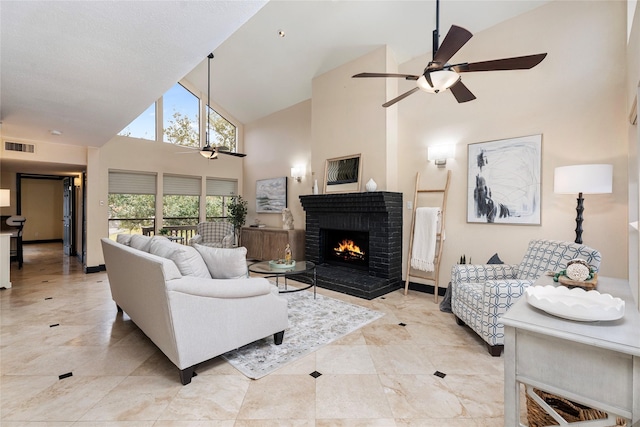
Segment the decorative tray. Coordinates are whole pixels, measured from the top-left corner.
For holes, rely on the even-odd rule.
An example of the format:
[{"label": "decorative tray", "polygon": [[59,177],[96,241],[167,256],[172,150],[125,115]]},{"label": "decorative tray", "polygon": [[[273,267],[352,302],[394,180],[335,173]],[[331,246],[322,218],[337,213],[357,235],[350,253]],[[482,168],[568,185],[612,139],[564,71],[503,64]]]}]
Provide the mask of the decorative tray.
[{"label": "decorative tray", "polygon": [[588,291],[591,290],[596,290],[598,281],[597,273],[595,273],[592,278],[584,281],[577,281],[571,279],[565,275],[560,275],[558,278],[558,282],[563,285],[569,288],[579,287],[584,289]]},{"label": "decorative tray", "polygon": [[272,260],[270,261],[269,262],[269,266],[273,268],[286,269],[295,267],[296,263],[293,259],[290,263],[286,263],[283,261]]},{"label": "decorative tray", "polygon": [[620,319],[624,316],[625,302],[608,294],[602,294],[595,290],[587,291],[578,287],[570,289],[564,286],[530,286],[525,291],[527,302],[533,306],[553,315],[570,320],[581,321],[608,321]]}]

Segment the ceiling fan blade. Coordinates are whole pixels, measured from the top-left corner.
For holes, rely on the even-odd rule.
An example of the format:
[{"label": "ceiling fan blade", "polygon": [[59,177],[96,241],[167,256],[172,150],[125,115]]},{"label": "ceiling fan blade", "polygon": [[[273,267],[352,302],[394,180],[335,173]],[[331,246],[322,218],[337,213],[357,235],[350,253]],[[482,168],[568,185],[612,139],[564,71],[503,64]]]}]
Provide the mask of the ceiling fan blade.
[{"label": "ceiling fan blade", "polygon": [[393,77],[404,78],[408,80],[416,80],[420,77],[416,75],[403,74],[391,73],[370,73],[366,72],[364,73],[360,73],[352,76],[353,78],[382,77]]},{"label": "ceiling fan blade", "polygon": [[456,99],[458,103],[462,103],[470,101],[476,99],[475,95],[463,84],[461,80],[458,80],[458,82],[449,88]]},{"label": "ceiling fan blade", "polygon": [[220,154],[222,154],[229,155],[237,157],[245,157],[246,155],[246,154],[234,152],[221,150],[217,152]]},{"label": "ceiling fan blade", "polygon": [[431,67],[438,69],[445,65],[454,54],[472,38],[472,33],[465,29],[456,25],[452,25],[441,45],[434,55],[432,63],[438,66],[436,67]]},{"label": "ceiling fan blade", "polygon": [[531,55],[494,60],[484,61],[466,64],[462,64],[452,67],[453,70],[457,72],[468,72],[491,71],[508,70],[531,69],[540,63],[547,55],[547,53]]},{"label": "ceiling fan blade", "polygon": [[410,95],[419,90],[419,89],[420,88],[416,87],[412,89],[387,102],[381,105],[386,108],[390,106],[405,98]]}]

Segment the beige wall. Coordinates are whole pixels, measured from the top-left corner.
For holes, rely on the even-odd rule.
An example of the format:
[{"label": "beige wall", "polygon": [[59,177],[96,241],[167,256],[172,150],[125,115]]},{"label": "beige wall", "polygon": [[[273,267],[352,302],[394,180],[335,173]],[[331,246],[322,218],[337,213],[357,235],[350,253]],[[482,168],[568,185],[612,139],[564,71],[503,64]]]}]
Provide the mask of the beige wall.
[{"label": "beige wall", "polygon": [[[526,71],[463,74],[463,81],[478,98],[474,101],[459,105],[450,94],[435,96],[418,93],[399,104],[399,138],[402,143],[400,177],[405,195],[412,191],[411,178],[420,170],[426,183],[441,181],[445,172],[426,161],[426,146],[442,143],[456,143],[456,158],[447,164],[453,175],[448,208],[446,241],[443,262],[445,266],[455,263],[463,253],[475,262],[486,262],[496,251],[506,263],[519,263],[530,238],[545,238],[574,241],[576,196],[553,194],[553,172],[557,166],[587,163],[611,163],[614,167],[614,193],[607,195],[585,195],[583,242],[602,252],[601,274],[609,276],[627,278],[627,153],[624,96],[625,73],[623,68],[610,65],[625,63],[625,4],[621,2],[568,2],[556,1],[475,35],[455,57],[472,61],[545,52],[549,55],[537,68]],[[467,144],[528,135],[543,134],[541,226],[525,226],[466,223]],[[402,65],[399,72],[417,72],[428,59],[428,55]],[[444,268],[440,276],[442,283],[448,283],[449,269]],[[405,209],[405,225],[411,213]],[[407,86],[400,84],[400,93]],[[606,51],[606,61],[600,60]]]},{"label": "beige wall", "polygon": [[[244,162],[245,169],[243,193],[248,201],[248,208],[247,225],[253,224],[257,220],[270,227],[282,227],[282,217],[278,214],[257,214],[255,201],[256,185],[256,180],[288,176],[288,205],[294,217],[294,228],[304,228],[304,212],[299,202],[299,194],[311,194],[314,177],[319,177],[323,173],[311,168],[311,101],[305,101],[245,126],[245,147],[248,154]],[[290,178],[290,169],[297,165],[304,165],[306,172],[300,183]]]},{"label": "beige wall", "polygon": [[[627,51],[627,71],[626,98],[627,114],[630,115],[640,96],[640,4],[636,3],[630,30]],[[629,164],[629,221],[639,221],[639,176],[640,172],[638,150],[640,143],[640,130],[637,124],[633,125],[630,120],[627,122],[628,134]],[[629,227],[629,278],[634,295],[640,309],[640,291],[639,272],[640,242],[638,231]]]},{"label": "beige wall", "polygon": [[[624,98],[625,69],[610,64],[624,64],[626,52],[625,6],[623,2],[563,2],[557,1],[477,34],[455,57],[461,60],[476,61],[544,52],[550,55],[534,70],[468,74],[463,76],[465,83],[479,99],[459,105],[449,93],[438,95],[417,93],[386,110],[379,105],[410,88],[412,83],[400,79],[396,93],[385,79],[351,79],[351,75],[365,71],[393,71],[392,53],[382,48],[314,79],[311,106],[312,123],[311,164],[321,185],[325,158],[357,153],[363,154],[363,182],[373,177],[380,190],[403,191],[405,202],[412,199],[416,172],[421,172],[423,186],[443,186],[447,168],[453,175],[448,207],[446,240],[440,282],[446,284],[449,280],[449,268],[463,253],[475,262],[486,262],[496,251],[505,262],[519,263],[530,238],[545,238],[574,241],[576,196],[553,194],[553,171],[556,166],[585,163],[610,163],[614,165],[614,193],[607,195],[586,195],[583,241],[603,252],[602,275],[626,278],[628,274],[627,240],[628,236],[627,201],[627,129]],[[539,133],[543,135],[542,172],[542,224],[533,226],[466,224],[467,164],[467,144]],[[266,140],[259,140],[263,130],[284,127],[301,119],[297,113],[288,109],[247,126],[247,149],[251,158],[268,158],[270,170],[288,171],[291,161],[282,145],[265,144]],[[457,146],[456,158],[448,162],[446,170],[427,162],[427,146],[454,142]],[[399,65],[398,70],[403,73],[420,73],[430,58],[430,51],[423,56]],[[404,206],[404,245],[407,252],[411,211]],[[245,190],[257,179],[271,175],[247,174]],[[393,138],[397,125],[397,143]],[[282,158],[272,155],[275,149]],[[608,60],[601,61],[604,51]],[[302,228],[297,217],[296,228]],[[247,163],[247,171],[255,169]]]},{"label": "beige wall", "polygon": [[27,218],[23,232],[23,240],[27,242],[35,240],[54,240],[63,238],[63,180],[41,179],[21,179],[21,214]]},{"label": "beige wall", "polygon": [[[162,194],[162,179],[165,174],[188,176],[201,178],[204,193],[206,178],[219,178],[238,179],[238,189],[243,189],[243,168],[242,159],[237,157],[222,155],[216,160],[208,160],[199,155],[197,151],[169,144],[117,136],[100,148],[89,148],[88,153],[87,213],[89,220],[87,235],[87,266],[96,266],[104,263],[99,238],[108,237],[108,175],[110,170],[137,171],[157,174],[157,194]],[[158,207],[156,214],[157,225],[161,225],[161,211]]]}]

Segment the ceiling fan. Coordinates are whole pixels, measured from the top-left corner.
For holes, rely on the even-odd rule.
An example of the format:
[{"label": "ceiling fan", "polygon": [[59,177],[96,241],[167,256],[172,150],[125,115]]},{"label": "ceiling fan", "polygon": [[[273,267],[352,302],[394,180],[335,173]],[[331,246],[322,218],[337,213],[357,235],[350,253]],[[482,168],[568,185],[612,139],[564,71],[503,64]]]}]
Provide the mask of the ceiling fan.
[{"label": "ceiling fan", "polygon": [[[209,141],[210,121],[207,117],[206,142],[204,147],[200,148],[199,153],[204,157],[211,160],[218,158],[218,154],[224,154],[233,156],[238,157],[245,157],[246,154],[234,152],[230,151],[230,148],[225,146],[212,146]],[[207,57],[208,59],[207,74],[208,78],[207,95],[207,103],[206,108],[207,114],[209,110],[210,94],[210,65],[211,61],[214,57],[214,53],[210,53]]]},{"label": "ceiling fan", "polygon": [[436,0],[436,28],[433,32],[433,58],[427,65],[421,75],[417,75],[390,73],[362,73],[352,76],[353,78],[386,77],[402,78],[416,81],[416,87],[383,104],[382,107],[388,107],[420,90],[431,93],[438,93],[449,89],[459,104],[476,99],[475,95],[462,83],[460,73],[486,71],[511,70],[530,69],[536,66],[546,57],[547,53],[469,63],[448,64],[449,59],[471,39],[472,35],[469,31],[453,24],[439,48],[438,46],[439,34],[439,0]]}]

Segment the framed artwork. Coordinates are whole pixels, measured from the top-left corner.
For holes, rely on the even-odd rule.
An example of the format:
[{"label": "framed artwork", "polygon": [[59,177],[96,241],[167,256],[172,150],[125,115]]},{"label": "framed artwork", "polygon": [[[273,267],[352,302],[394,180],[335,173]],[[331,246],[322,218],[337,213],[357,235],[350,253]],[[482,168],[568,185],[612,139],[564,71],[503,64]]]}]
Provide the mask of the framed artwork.
[{"label": "framed artwork", "polygon": [[324,193],[335,193],[360,192],[361,175],[362,171],[361,164],[361,154],[356,154],[342,157],[327,159],[325,165]]},{"label": "framed artwork", "polygon": [[542,134],[522,137],[471,144],[468,145],[468,168],[467,223],[493,223],[537,225],[541,224],[541,152]]},{"label": "framed artwork", "polygon": [[287,177],[258,180],[256,182],[256,213],[282,213],[282,210],[287,207]]}]

